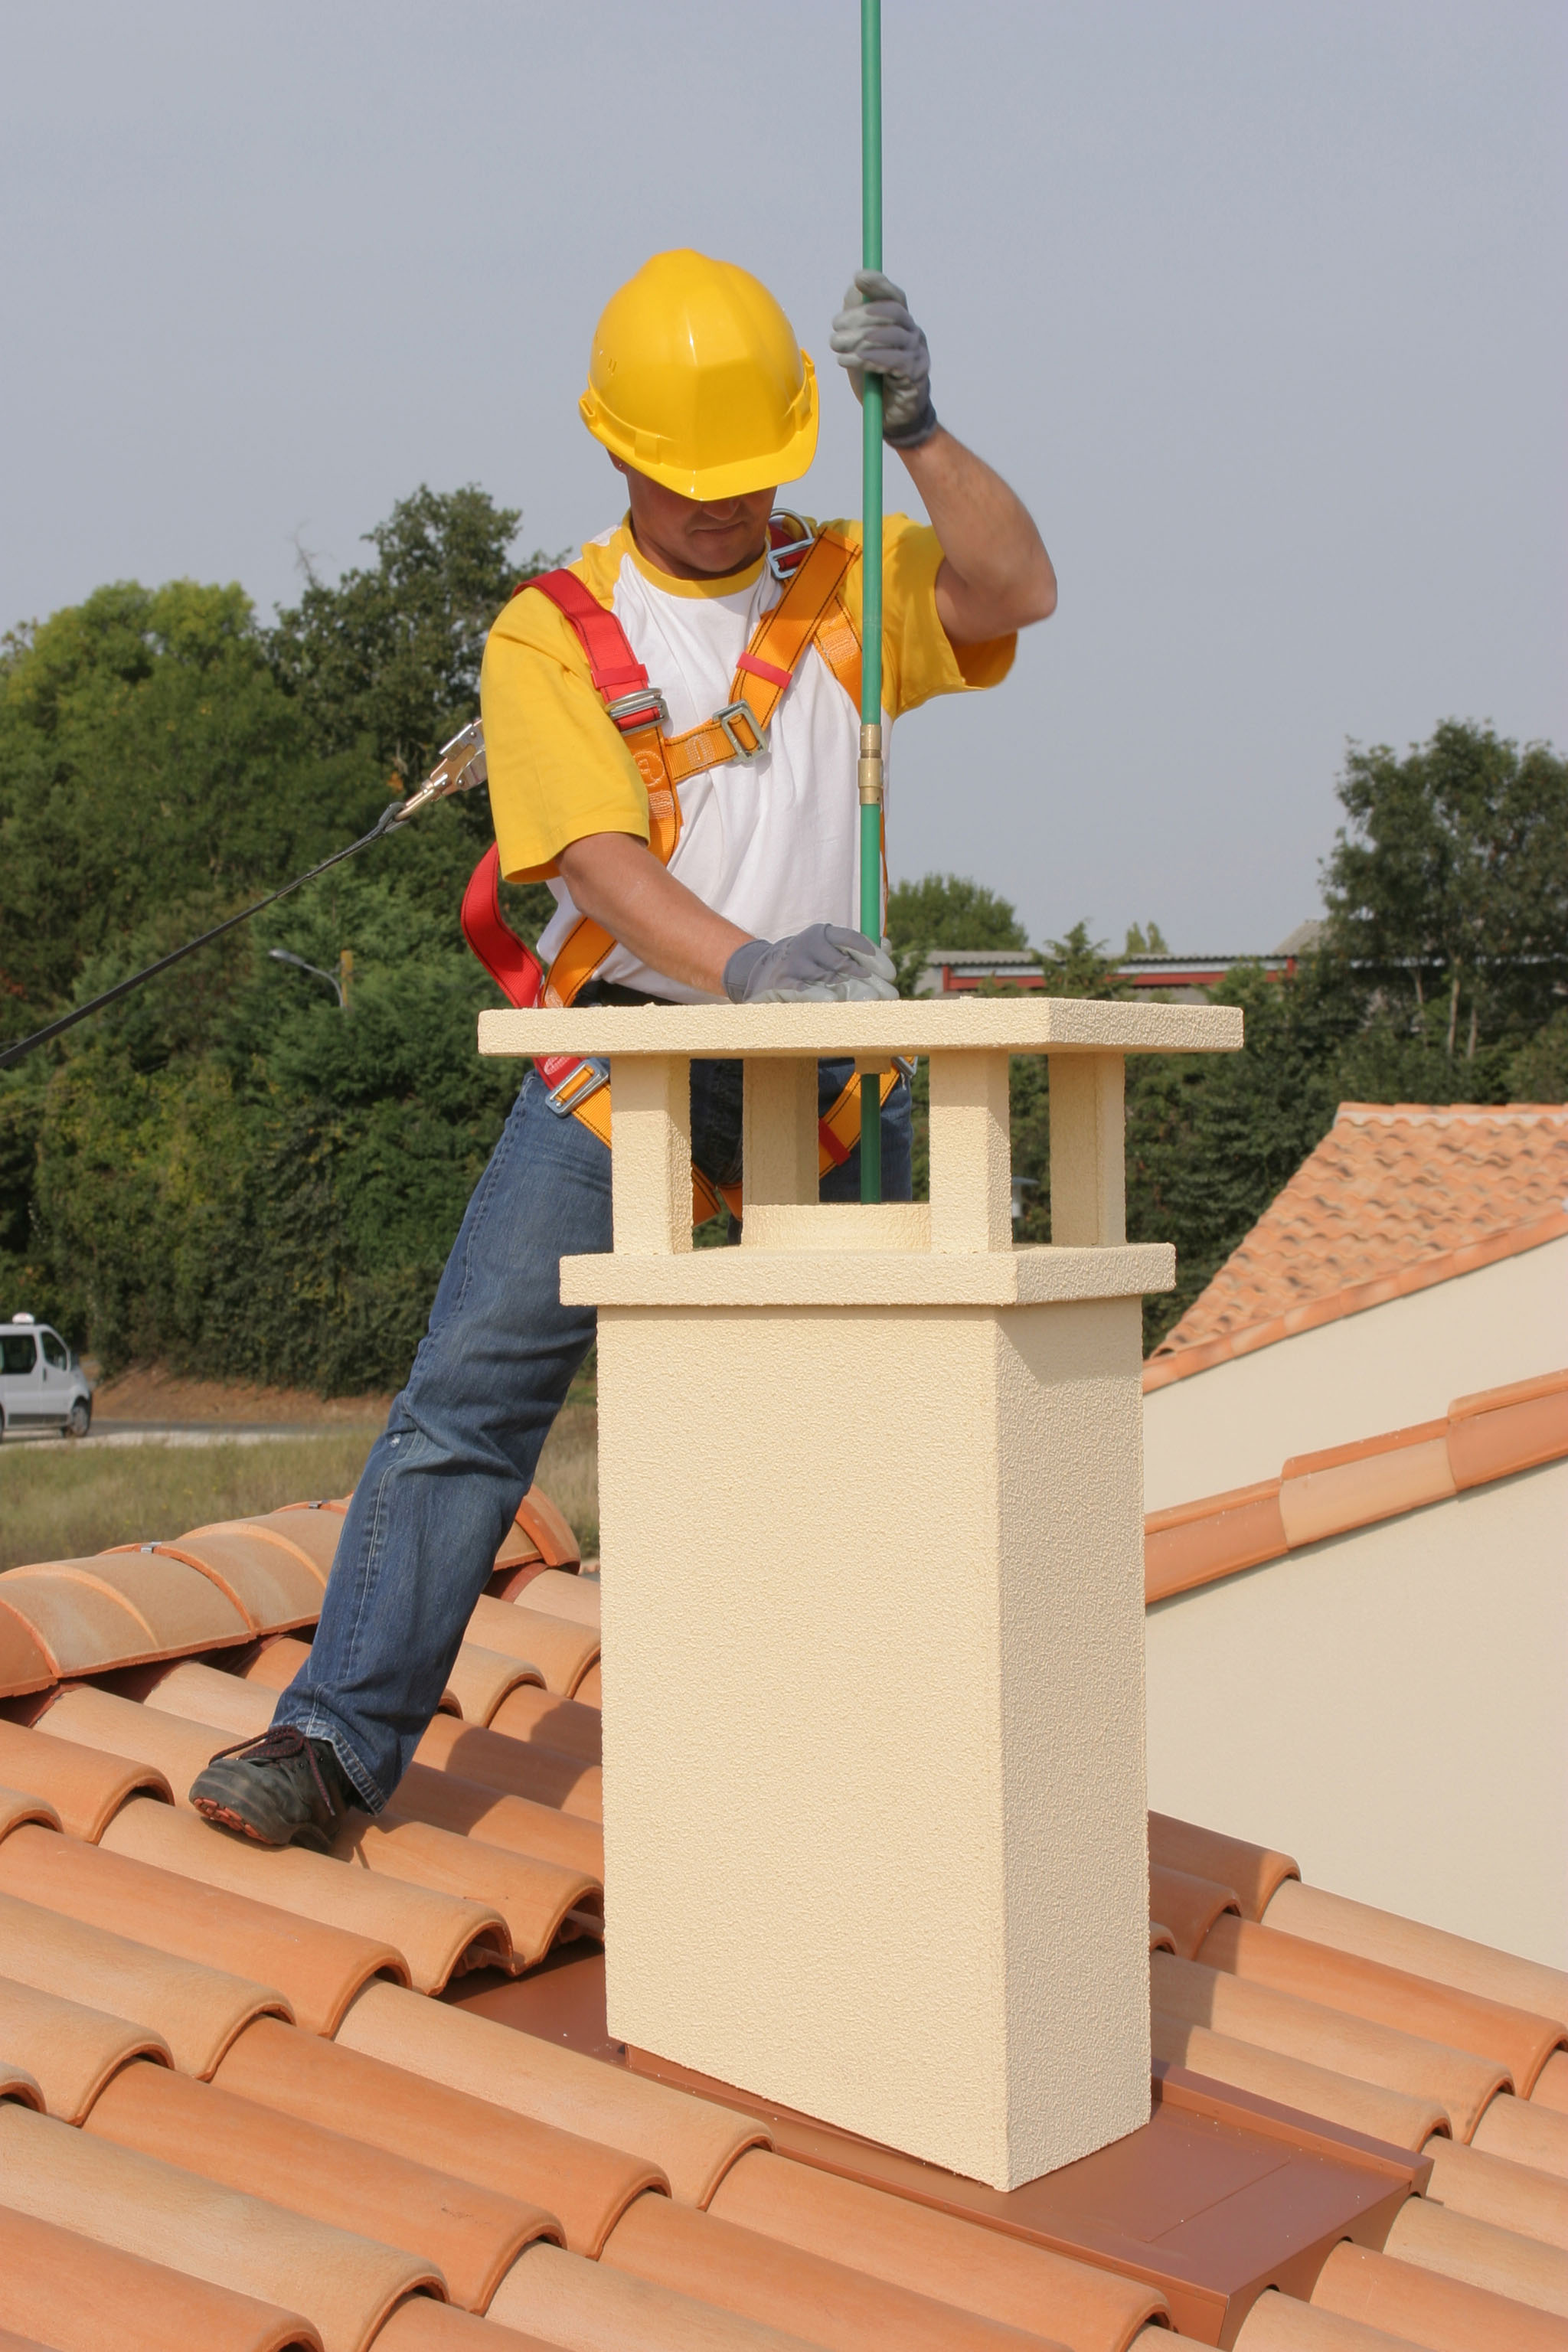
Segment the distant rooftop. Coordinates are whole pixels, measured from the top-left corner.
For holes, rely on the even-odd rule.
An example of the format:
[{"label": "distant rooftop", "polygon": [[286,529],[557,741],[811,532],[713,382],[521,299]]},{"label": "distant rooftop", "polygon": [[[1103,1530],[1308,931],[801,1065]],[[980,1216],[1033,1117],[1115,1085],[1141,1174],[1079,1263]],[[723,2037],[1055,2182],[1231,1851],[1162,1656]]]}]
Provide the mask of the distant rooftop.
[{"label": "distant rooftop", "polygon": [[[1139,954],[1124,957],[1113,966],[1113,977],[1136,988],[1202,996],[1231,970],[1243,965],[1260,965],[1269,977],[1284,977],[1294,971],[1297,959],[1315,948],[1324,929],[1321,920],[1311,919],[1298,925],[1277,949],[1270,950]],[[1035,950],[940,949],[929,951],[916,992],[921,994],[958,993],[977,990],[984,981],[1001,981],[1030,990],[1045,985]]]}]

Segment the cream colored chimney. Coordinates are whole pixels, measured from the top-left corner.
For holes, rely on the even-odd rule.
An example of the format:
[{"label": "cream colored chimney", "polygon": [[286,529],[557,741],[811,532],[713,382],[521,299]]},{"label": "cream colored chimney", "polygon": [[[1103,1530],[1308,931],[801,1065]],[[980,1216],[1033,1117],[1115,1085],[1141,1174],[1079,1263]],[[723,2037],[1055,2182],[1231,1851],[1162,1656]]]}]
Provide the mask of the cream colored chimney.
[{"label": "cream colored chimney", "polygon": [[[615,1252],[562,1262],[563,1297],[598,1307],[608,2008],[611,2032],[648,2052],[1000,2189],[1015,2187],[1140,2126],[1150,2116],[1144,1753],[1140,1297],[1173,1282],[1172,1249],[1124,1242],[1121,1058],[1127,1051],[1219,1050],[1241,1042],[1237,1012],[1028,998],[867,1005],[626,1008],[482,1015],[484,1052],[607,1054],[613,1061]],[[816,1055],[931,1055],[931,1205],[816,1206]],[[744,1060],[745,1245],[693,1254],[689,1225],[689,1062],[697,1055]],[[1050,1055],[1053,1246],[1011,1243],[1008,1053]]]}]

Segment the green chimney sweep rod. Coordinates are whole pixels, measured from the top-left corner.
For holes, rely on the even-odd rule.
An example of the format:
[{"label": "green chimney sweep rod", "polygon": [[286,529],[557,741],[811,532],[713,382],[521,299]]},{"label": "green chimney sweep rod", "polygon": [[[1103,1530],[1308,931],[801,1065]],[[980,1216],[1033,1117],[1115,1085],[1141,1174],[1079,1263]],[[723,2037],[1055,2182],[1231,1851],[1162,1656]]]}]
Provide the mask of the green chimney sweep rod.
[{"label": "green chimney sweep rod", "polygon": [[[879,941],[884,922],[881,898],[883,773],[881,713],[882,623],[883,387],[881,377],[868,370],[863,376],[863,604],[861,721],[858,771],[859,814],[860,929]],[[880,0],[861,0],[862,194],[862,267],[879,271],[882,267]],[[860,1164],[862,1202],[878,1202],[881,1197],[879,1077],[867,1073],[860,1080]]]}]

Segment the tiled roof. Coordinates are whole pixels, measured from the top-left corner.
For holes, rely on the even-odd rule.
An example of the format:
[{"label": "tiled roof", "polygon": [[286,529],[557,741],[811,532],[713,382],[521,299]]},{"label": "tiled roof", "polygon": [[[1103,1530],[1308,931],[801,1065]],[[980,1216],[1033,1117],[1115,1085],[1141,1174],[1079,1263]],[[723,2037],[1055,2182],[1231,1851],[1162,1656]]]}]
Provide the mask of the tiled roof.
[{"label": "tiled roof", "polygon": [[1448,1498],[1471,1488],[1568,1456],[1568,1370],[1455,1400],[1445,1418],[1286,1461],[1279,1477],[1151,1513],[1145,1517],[1145,1599],[1151,1603],[1264,1564],[1312,1543]]},{"label": "tiled roof", "polygon": [[1345,1103],[1331,1129],[1161,1345],[1145,1368],[1144,1389],[1152,1390],[1222,1361],[1568,1234],[1568,1105],[1385,1106]]},{"label": "tiled roof", "polygon": [[[595,1582],[579,1575],[569,1533],[535,1495],[506,1545],[436,1722],[385,1815],[351,1816],[331,1855],[261,1851],[199,1824],[184,1791],[213,1748],[265,1726],[329,1567],[342,1506],[304,1507],[0,1580],[0,2349],[374,2352],[1123,2352],[1152,2323],[1247,2352],[1396,2352],[1397,2345],[1545,2347],[1568,2344],[1568,1976],[1302,1885],[1290,1857],[1156,1815],[1150,1818],[1155,2113],[1146,2129],[1023,2189],[1001,2195],[612,2043],[604,2011]],[[1496,1434],[1525,1398],[1449,1423]]]}]

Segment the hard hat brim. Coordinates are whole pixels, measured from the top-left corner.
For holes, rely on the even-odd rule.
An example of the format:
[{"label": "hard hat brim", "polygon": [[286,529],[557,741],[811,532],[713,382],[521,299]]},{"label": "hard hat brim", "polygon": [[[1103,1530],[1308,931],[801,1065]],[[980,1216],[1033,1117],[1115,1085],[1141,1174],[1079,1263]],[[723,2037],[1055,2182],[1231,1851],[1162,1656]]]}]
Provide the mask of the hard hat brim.
[{"label": "hard hat brim", "polygon": [[815,371],[810,355],[802,352],[807,411],[801,425],[774,449],[700,468],[660,457],[652,436],[637,432],[612,413],[591,384],[578,403],[581,417],[593,436],[634,471],[684,497],[702,502],[745,495],[801,478],[814,461],[818,436],[819,408]]}]

